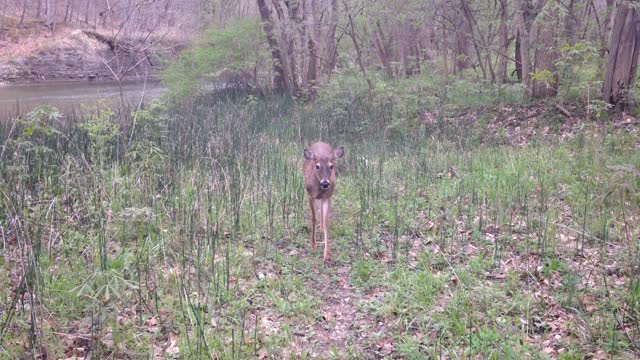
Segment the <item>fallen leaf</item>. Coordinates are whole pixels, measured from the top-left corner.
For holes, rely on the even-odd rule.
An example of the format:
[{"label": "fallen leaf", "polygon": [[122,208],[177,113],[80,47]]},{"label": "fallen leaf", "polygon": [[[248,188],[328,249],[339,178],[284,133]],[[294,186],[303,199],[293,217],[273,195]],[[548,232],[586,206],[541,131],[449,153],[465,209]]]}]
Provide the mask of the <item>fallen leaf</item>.
[{"label": "fallen leaf", "polygon": [[175,355],[179,353],[179,348],[177,345],[179,339],[177,335],[175,333],[171,332],[169,336],[168,346],[165,348],[165,352],[169,354]]}]

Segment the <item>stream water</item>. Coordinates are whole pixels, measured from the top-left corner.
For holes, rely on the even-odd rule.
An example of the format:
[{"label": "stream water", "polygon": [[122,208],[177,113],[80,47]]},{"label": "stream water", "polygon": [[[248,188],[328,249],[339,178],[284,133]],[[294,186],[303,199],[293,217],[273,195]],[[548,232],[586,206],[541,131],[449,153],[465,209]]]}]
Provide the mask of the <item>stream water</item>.
[{"label": "stream water", "polygon": [[[119,99],[120,88],[116,82],[67,81],[65,82],[51,82],[0,86],[0,121],[14,118],[19,114],[23,114],[40,105],[47,104],[57,107],[61,112],[78,111],[87,106],[91,107],[100,104],[108,106]],[[123,94],[126,102],[139,103],[141,99],[145,102],[160,95],[165,88],[157,81],[131,81],[123,83]]]}]

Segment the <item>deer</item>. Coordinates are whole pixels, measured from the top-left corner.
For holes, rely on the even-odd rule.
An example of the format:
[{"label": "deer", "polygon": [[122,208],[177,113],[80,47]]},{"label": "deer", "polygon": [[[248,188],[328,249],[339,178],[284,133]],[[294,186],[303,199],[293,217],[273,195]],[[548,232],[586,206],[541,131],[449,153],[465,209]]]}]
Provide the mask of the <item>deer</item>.
[{"label": "deer", "polygon": [[311,233],[311,245],[312,249],[316,249],[316,209],[315,207],[317,199],[321,201],[321,225],[325,243],[323,257],[324,262],[331,261],[331,253],[328,232],[330,204],[335,188],[336,182],[336,176],[333,163],[344,155],[344,148],[340,146],[334,149],[329,144],[322,142],[317,142],[310,145],[304,149],[304,159],[303,167],[305,188],[308,194],[309,203],[311,210],[311,220],[312,224]]}]

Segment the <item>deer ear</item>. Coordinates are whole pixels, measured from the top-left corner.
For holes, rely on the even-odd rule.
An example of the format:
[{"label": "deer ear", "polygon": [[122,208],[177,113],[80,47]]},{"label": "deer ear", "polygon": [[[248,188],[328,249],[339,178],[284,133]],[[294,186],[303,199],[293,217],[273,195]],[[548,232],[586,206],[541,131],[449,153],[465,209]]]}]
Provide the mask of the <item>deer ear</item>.
[{"label": "deer ear", "polygon": [[306,160],[316,160],[316,156],[313,152],[306,148],[304,150],[304,156]]},{"label": "deer ear", "polygon": [[338,146],[333,152],[332,157],[334,160],[340,158],[344,155],[344,150],[343,146]]}]

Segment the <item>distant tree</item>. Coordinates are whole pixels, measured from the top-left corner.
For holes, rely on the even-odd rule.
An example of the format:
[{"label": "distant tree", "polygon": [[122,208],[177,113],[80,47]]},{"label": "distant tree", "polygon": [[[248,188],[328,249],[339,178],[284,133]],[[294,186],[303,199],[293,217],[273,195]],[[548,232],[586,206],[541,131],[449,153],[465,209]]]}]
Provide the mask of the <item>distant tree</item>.
[{"label": "distant tree", "polygon": [[7,4],[8,0],[4,0],[3,4],[2,13],[0,19],[0,34],[2,33],[4,25],[4,20],[6,16],[6,12]]},{"label": "distant tree", "polygon": [[[517,30],[518,42],[515,48],[520,52],[516,60],[521,68],[519,75],[529,95],[535,98],[543,98],[554,96],[557,92],[559,79],[555,65],[558,57],[558,31],[560,22],[559,9],[560,4],[553,0],[539,0],[532,3],[526,0],[514,0],[515,14],[515,21]],[[533,57],[530,56],[533,49]],[[530,16],[528,20],[526,14]]]},{"label": "distant tree", "polygon": [[339,11],[339,7],[338,0],[331,0],[331,3],[328,30],[326,41],[326,53],[325,57],[327,60],[323,63],[325,64],[324,68],[326,73],[330,76],[335,69],[336,65],[337,53],[336,38],[335,38],[338,21]]},{"label": "distant tree", "polygon": [[20,15],[20,20],[18,26],[21,27],[22,27],[24,22],[27,5],[27,0],[24,0],[23,2],[21,16]]},{"label": "distant tree", "polygon": [[530,95],[531,95],[530,76],[531,71],[530,68],[530,58],[529,31],[525,17],[526,9],[522,0],[514,0],[515,14],[515,22],[517,31],[516,54],[516,66],[520,68],[518,75]]},{"label": "distant tree", "polygon": [[509,17],[507,0],[500,0],[499,19],[499,27],[498,29],[500,42],[497,57],[498,55],[497,71],[496,69],[498,83],[505,83],[507,76],[507,68],[509,59],[506,54],[507,54],[510,43],[508,28]]}]

